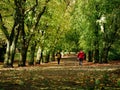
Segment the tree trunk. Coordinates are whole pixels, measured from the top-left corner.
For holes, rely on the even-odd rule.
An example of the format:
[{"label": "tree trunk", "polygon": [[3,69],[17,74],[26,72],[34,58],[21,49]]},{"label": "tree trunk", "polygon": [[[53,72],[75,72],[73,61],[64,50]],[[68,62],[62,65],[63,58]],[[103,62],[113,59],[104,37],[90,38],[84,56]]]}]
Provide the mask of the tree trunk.
[{"label": "tree trunk", "polygon": [[92,58],[93,56],[92,51],[88,51],[88,62],[92,62]]},{"label": "tree trunk", "polygon": [[0,62],[4,62],[4,60],[5,56],[4,58],[6,51],[5,52],[6,48],[6,44],[5,41],[3,41],[2,46],[1,48],[0,46]]},{"label": "tree trunk", "polygon": [[[26,62],[27,54],[28,49],[31,38],[31,35],[28,39],[24,39],[25,36],[21,36],[23,37],[21,42],[22,44],[22,46],[20,50],[21,55],[20,53],[21,57],[19,61],[18,66],[26,66]],[[24,34],[24,33],[23,32],[23,34]]]},{"label": "tree trunk", "polygon": [[17,8],[18,11],[17,11],[19,23],[20,25],[20,30],[19,28],[20,32],[20,36],[21,38],[20,39],[22,40],[21,44],[22,42],[22,46],[20,51],[21,55],[21,57],[19,61],[18,66],[25,66],[26,60],[26,55],[27,57],[26,53],[27,54],[28,45],[30,44],[26,43],[25,37],[24,24],[25,10],[25,5],[24,7],[26,0],[15,0],[15,4]]},{"label": "tree trunk", "polygon": [[19,68],[21,66],[26,66],[26,62],[27,54],[28,46],[25,47],[25,46],[20,50],[21,54],[20,52],[20,57],[21,57],[18,64]]},{"label": "tree trunk", "polygon": [[[94,45],[95,49],[94,47],[94,59],[93,57],[94,63],[98,63],[99,61],[99,38],[98,40],[99,35],[98,31],[99,27],[98,26],[100,25],[96,24],[95,27],[95,31],[94,32],[95,36]],[[98,19],[98,17],[95,18]]]},{"label": "tree trunk", "polygon": [[43,62],[44,57],[43,56],[43,51],[42,49],[40,59],[40,63]]},{"label": "tree trunk", "polygon": [[41,62],[42,60],[43,62],[43,51],[39,46],[37,53],[36,64],[40,64]]},{"label": "tree trunk", "polygon": [[40,64],[41,52],[41,48],[39,47],[37,52],[36,63],[36,64]]},{"label": "tree trunk", "polygon": [[42,63],[48,63],[50,59],[50,53],[51,52],[47,51],[45,53],[44,51]]},{"label": "tree trunk", "polygon": [[109,47],[106,47],[105,49],[104,47],[103,56],[102,62],[104,63],[108,63],[108,57]]},{"label": "tree trunk", "polygon": [[52,54],[51,60],[54,61],[55,61],[55,51],[53,51]]},{"label": "tree trunk", "polygon": [[6,55],[5,58],[4,63],[4,67],[13,67],[14,57],[15,55],[16,45],[18,37],[15,37],[15,38],[12,43],[11,45],[10,42],[11,41],[7,41]]},{"label": "tree trunk", "polygon": [[35,51],[37,43],[35,41],[35,43],[31,45],[30,56],[30,60],[28,60],[28,65],[34,65],[34,59]]},{"label": "tree trunk", "polygon": [[48,51],[46,55],[45,62],[46,63],[48,63],[50,60],[50,52]]},{"label": "tree trunk", "polygon": [[11,67],[10,64],[12,61],[10,59],[10,43],[11,42],[7,41],[7,44],[5,57],[4,63],[4,67]]},{"label": "tree trunk", "polygon": [[12,30],[10,37],[7,41],[6,55],[5,58],[4,63],[4,67],[13,67],[14,58],[15,54],[16,46],[17,43],[20,30],[19,31],[20,27],[19,25],[16,21],[15,19],[15,23]]},{"label": "tree trunk", "polygon": [[49,55],[45,55],[43,59],[43,63],[48,63],[49,61]]},{"label": "tree trunk", "polygon": [[97,49],[95,49],[94,59],[94,63],[98,63],[99,61],[99,50]]}]

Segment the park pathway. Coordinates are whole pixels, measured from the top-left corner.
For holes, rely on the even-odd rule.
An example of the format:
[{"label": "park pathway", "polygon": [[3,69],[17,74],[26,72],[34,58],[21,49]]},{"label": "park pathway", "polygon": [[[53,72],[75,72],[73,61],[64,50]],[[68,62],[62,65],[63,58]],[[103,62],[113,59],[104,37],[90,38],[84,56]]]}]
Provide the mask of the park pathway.
[{"label": "park pathway", "polygon": [[63,69],[78,70],[98,70],[102,71],[106,70],[110,71],[118,69],[120,69],[120,61],[118,62],[119,61],[114,61],[107,64],[95,64],[92,62],[88,62],[85,60],[83,61],[83,65],[81,65],[83,66],[79,65],[79,63],[75,55],[73,56],[64,56],[61,60],[60,65],[57,64],[57,60],[47,63],[45,63],[41,64],[41,67],[46,67],[43,69],[49,69],[47,68],[52,69],[52,68],[57,69]]},{"label": "park pathway", "polygon": [[[93,70],[101,70],[99,71],[110,70],[110,71],[113,70],[120,69],[120,61],[113,61],[107,64],[95,64],[92,62],[88,62],[85,60],[83,61],[83,65],[81,65],[83,66],[79,65],[79,63],[76,56],[74,55],[67,55],[69,56],[64,56],[61,60],[60,64],[58,66],[57,61],[57,60],[49,62],[50,63],[41,63],[40,65],[28,66],[28,65],[25,67],[18,67],[18,66],[17,62],[15,65],[14,63],[14,68],[0,68],[0,70],[7,70],[9,69],[14,70],[29,69],[35,69],[39,67],[39,69],[48,69],[61,70],[59,69],[63,70],[67,69],[68,70],[90,70],[88,71]],[[1,67],[3,65],[1,64],[0,64]]]}]

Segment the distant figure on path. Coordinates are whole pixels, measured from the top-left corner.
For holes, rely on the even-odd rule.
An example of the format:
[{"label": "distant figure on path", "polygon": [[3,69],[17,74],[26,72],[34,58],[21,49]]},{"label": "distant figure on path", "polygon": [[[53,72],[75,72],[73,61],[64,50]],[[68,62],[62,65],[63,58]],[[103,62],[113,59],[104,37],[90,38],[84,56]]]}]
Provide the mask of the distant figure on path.
[{"label": "distant figure on path", "polygon": [[60,64],[61,54],[59,50],[58,50],[56,54],[57,59],[58,63],[59,64]]},{"label": "distant figure on path", "polygon": [[85,55],[83,51],[80,51],[77,56],[77,57],[79,61],[79,65],[82,65]]}]

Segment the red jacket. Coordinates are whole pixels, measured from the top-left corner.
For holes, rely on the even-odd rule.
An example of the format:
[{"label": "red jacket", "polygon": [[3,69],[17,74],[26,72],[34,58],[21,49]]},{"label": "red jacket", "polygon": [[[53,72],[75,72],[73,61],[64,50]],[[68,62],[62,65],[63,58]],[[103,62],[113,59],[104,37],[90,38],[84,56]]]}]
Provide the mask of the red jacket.
[{"label": "red jacket", "polygon": [[83,51],[80,51],[77,56],[80,60],[80,58],[83,59],[84,59],[84,55],[85,56]]}]

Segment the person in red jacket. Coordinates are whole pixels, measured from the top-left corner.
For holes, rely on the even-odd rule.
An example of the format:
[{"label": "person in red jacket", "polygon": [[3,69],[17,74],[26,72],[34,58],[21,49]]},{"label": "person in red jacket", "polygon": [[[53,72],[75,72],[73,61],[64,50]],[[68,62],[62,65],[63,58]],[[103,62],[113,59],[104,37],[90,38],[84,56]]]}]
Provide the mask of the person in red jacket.
[{"label": "person in red jacket", "polygon": [[77,57],[79,61],[79,65],[82,65],[85,55],[83,51],[80,51],[77,56]]}]

